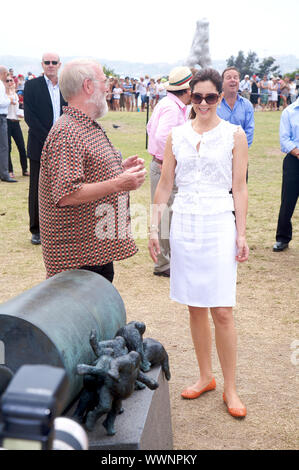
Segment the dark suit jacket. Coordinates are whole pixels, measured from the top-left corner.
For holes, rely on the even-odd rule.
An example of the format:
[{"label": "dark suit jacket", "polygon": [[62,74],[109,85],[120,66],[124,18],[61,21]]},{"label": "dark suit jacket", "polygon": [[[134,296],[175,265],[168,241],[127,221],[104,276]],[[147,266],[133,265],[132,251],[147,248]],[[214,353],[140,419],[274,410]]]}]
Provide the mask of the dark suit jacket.
[{"label": "dark suit jacket", "polygon": [[[29,128],[27,148],[28,157],[33,160],[39,161],[44,143],[51,128],[53,123],[53,109],[51,99],[45,78],[42,76],[37,78],[27,81],[24,88],[24,118]],[[60,116],[62,113],[62,107],[67,105],[60,92]]]}]

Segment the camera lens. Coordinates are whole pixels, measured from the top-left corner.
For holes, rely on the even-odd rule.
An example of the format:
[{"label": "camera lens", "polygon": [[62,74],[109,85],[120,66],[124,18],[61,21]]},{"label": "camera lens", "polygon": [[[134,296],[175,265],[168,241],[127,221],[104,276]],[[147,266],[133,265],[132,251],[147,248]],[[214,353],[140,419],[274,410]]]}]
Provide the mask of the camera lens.
[{"label": "camera lens", "polygon": [[70,418],[59,417],[54,420],[54,424],[55,434],[53,444],[53,450],[88,450],[88,440],[87,435],[85,431],[80,424]]}]

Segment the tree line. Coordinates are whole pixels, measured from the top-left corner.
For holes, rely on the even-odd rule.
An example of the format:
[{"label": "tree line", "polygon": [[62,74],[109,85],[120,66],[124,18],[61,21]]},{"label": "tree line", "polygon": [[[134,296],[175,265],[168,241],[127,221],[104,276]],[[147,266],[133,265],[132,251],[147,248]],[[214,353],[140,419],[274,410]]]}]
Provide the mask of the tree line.
[{"label": "tree line", "polygon": [[[281,75],[280,66],[274,62],[277,60],[271,56],[265,58],[260,61],[256,52],[249,51],[247,57],[246,56],[243,51],[239,51],[237,56],[235,58],[232,54],[227,61],[227,67],[235,66],[240,72],[241,78],[248,74],[250,77],[255,74],[262,78],[265,75]],[[112,69],[104,65],[103,69],[106,76],[112,76],[119,77],[119,75]],[[299,68],[291,73],[283,74],[290,78],[294,79],[296,73],[299,73]]]},{"label": "tree line", "polygon": [[[247,58],[243,51],[239,51],[236,57],[232,55],[227,60],[227,67],[233,66],[238,69],[242,78],[248,74],[250,77],[255,74],[261,77],[265,75],[277,75],[281,74],[280,67],[279,65],[275,63],[275,59],[271,56],[265,58],[260,61],[256,52],[248,51]],[[295,78],[295,73],[299,72],[298,70],[291,73],[285,74],[291,78]]]}]

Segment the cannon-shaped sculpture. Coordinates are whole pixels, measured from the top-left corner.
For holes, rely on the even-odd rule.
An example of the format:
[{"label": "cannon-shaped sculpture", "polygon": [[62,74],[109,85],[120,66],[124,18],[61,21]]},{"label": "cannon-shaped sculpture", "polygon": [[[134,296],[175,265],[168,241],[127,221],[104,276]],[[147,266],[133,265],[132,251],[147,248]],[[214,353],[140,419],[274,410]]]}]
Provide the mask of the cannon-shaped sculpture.
[{"label": "cannon-shaped sculpture", "polygon": [[5,373],[6,377],[3,382],[7,381],[8,374],[14,374],[19,367],[24,364],[45,364],[65,368],[69,381],[69,391],[65,406],[69,404],[76,398],[82,387],[82,377],[75,372],[79,363],[90,364],[97,359],[90,345],[89,340],[91,330],[95,331],[98,341],[111,339],[126,322],[126,314],[124,304],[120,295],[113,285],[100,275],[86,270],[74,270],[57,274],[14,298],[0,305],[0,375]]}]

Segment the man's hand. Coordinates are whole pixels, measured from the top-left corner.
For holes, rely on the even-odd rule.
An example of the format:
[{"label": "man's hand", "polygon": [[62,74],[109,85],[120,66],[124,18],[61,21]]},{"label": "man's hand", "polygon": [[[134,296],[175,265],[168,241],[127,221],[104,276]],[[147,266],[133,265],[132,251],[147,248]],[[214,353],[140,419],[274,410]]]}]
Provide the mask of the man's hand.
[{"label": "man's hand", "polygon": [[143,164],[138,164],[140,165],[133,166],[126,170],[121,174],[117,178],[118,191],[116,192],[127,191],[136,190],[144,183],[146,175],[146,170]]},{"label": "man's hand", "polygon": [[145,182],[146,172],[143,165],[138,165],[126,170],[117,177],[106,181],[88,184],[86,183],[81,186],[81,188],[61,198],[57,204],[60,207],[71,205],[77,205],[97,200],[102,198],[110,194],[126,191],[136,190]]},{"label": "man's hand", "polygon": [[296,157],[299,158],[299,148],[294,148],[290,153]]},{"label": "man's hand", "polygon": [[144,167],[144,159],[138,157],[138,155],[134,155],[127,158],[127,159],[123,161],[123,166],[124,170],[127,170],[138,165],[142,166],[143,169]]}]

